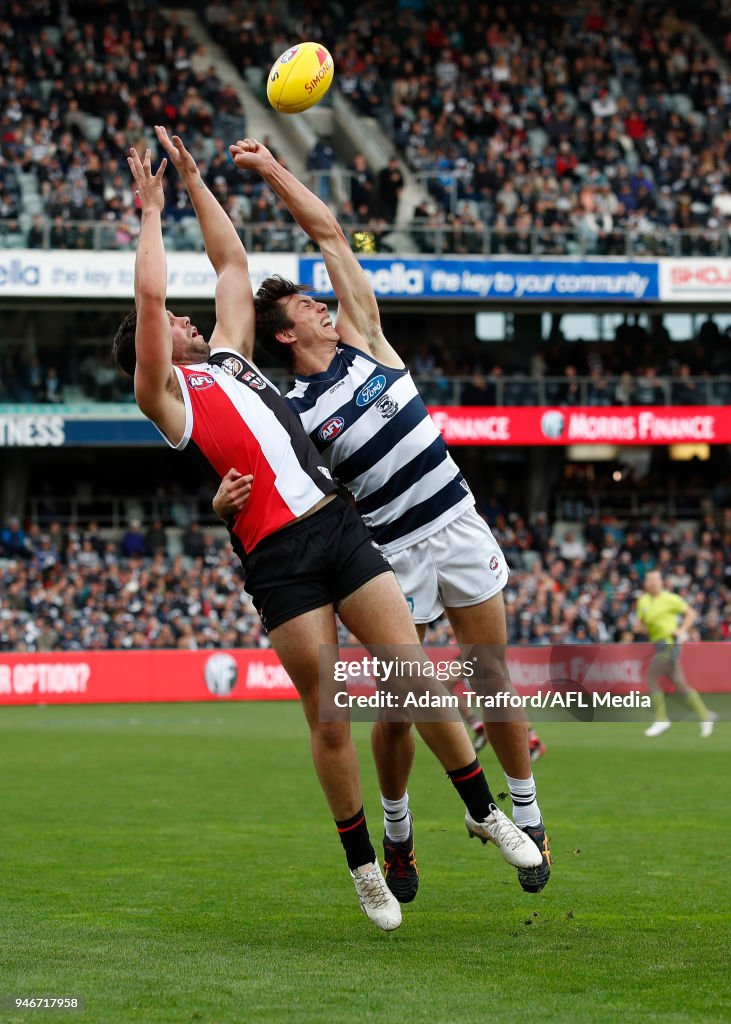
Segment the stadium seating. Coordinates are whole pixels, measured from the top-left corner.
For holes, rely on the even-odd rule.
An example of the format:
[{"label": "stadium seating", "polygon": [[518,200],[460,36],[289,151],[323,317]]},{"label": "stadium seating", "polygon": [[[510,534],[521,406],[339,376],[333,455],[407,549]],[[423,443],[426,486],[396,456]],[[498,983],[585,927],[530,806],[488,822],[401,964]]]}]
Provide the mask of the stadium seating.
[{"label": "stadium seating", "polygon": [[[7,522],[0,531],[0,650],[69,650],[259,646],[267,644],[255,611],[244,592],[238,564],[228,544],[189,524],[181,539],[182,551],[173,554],[170,537],[159,521],[149,523],[145,531],[137,521],[112,541],[93,524],[82,528],[53,522],[23,524],[16,520]],[[583,531],[555,536],[543,515],[530,525],[518,515],[507,516],[498,504],[493,508],[495,532],[512,567],[511,584],[506,593],[510,641],[520,643],[631,641],[638,638],[631,612],[647,569],[661,565],[670,586],[693,604],[700,616],[694,635],[698,639],[729,640],[731,598],[726,567],[731,560],[731,513],[717,521],[711,516],[683,528],[651,518],[642,527],[629,527],[614,520],[589,519]],[[445,619],[432,627],[428,639],[433,643],[454,642]]]},{"label": "stadium seating", "polygon": [[[336,85],[360,114],[377,117],[431,197],[409,212],[416,251],[558,254],[598,253],[718,254],[726,247],[729,167],[725,126],[731,104],[731,81],[703,42],[702,29],[728,34],[728,18],[711,4],[702,20],[692,5],[625,7],[616,2],[562,11],[523,1],[495,12],[458,4],[445,20],[433,3],[400,4],[395,19],[386,0],[367,0],[354,15],[343,7],[318,5],[312,13],[255,11],[249,3],[211,4],[195,10],[250,85],[260,88],[265,69],[293,36],[322,38],[332,46],[338,70]],[[150,4],[68,2],[63,20],[54,17],[55,6],[39,1],[9,6],[0,21],[0,59],[4,106],[0,119],[0,245],[29,246],[130,248],[135,244],[136,216],[125,161],[127,146],[149,140],[148,125],[161,120],[185,135],[252,249],[300,248],[304,241],[279,202],[256,183],[233,174],[224,146],[246,126],[237,93],[220,80],[205,49],[176,17]],[[172,175],[168,181],[169,246],[201,248],[186,195]],[[356,237],[378,214],[392,221],[395,207],[386,187],[373,189],[374,202],[344,204],[339,211]],[[321,172],[312,179],[329,196],[328,174],[317,152],[312,166]],[[375,230],[368,244],[388,252],[383,230]],[[357,162],[350,165],[353,183],[358,175]]]}]

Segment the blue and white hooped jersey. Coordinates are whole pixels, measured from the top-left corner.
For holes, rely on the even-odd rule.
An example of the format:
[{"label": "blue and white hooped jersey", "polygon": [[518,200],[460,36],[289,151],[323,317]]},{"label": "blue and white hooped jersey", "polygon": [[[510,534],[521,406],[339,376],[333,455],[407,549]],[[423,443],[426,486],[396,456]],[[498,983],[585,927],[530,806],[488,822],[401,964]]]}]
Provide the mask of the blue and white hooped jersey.
[{"label": "blue and white hooped jersey", "polygon": [[408,370],[389,368],[356,348],[341,342],[328,370],[299,379],[286,397],[331,471],[353,494],[359,512],[387,556],[430,536],[474,505],[474,498],[462,474],[450,456],[445,441],[429,415]]}]

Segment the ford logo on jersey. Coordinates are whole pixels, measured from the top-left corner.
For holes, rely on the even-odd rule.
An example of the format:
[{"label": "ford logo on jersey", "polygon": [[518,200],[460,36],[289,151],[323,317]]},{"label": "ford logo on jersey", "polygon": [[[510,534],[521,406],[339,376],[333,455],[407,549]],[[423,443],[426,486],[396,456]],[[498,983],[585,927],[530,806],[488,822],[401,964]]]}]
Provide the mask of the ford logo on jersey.
[{"label": "ford logo on jersey", "polygon": [[318,431],[318,437],[324,442],[329,442],[335,439],[343,430],[345,423],[343,416],[335,416],[324,423]]},{"label": "ford logo on jersey", "polygon": [[356,402],[357,406],[362,407],[369,405],[382,392],[386,386],[386,380],[385,376],[381,374],[369,380],[360,390],[356,398]]},{"label": "ford logo on jersey", "polygon": [[200,390],[210,387],[214,384],[214,379],[211,375],[200,373],[202,374],[189,375],[187,379],[189,387]]}]

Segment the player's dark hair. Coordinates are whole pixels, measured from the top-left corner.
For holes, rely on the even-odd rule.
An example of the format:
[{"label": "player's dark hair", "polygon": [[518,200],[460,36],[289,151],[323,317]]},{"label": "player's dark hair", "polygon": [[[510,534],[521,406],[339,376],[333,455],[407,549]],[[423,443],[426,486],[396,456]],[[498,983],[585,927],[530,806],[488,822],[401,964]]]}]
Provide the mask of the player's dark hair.
[{"label": "player's dark hair", "polygon": [[132,377],[134,376],[136,364],[136,357],[135,338],[137,322],[137,312],[133,311],[125,317],[118,329],[113,341],[112,352],[115,362],[125,373]]},{"label": "player's dark hair", "polygon": [[264,280],[257,292],[254,300],[256,319],[256,339],[266,351],[288,367],[292,367],[293,359],[291,345],[282,343],[275,336],[279,332],[295,326],[278,300],[312,290],[307,286],[298,284],[276,275]]}]

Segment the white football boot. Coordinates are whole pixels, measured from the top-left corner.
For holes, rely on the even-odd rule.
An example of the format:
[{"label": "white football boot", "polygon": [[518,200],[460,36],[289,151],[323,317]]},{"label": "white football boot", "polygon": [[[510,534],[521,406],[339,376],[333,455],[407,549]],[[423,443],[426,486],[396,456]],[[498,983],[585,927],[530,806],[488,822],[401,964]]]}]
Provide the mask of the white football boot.
[{"label": "white football boot", "polygon": [[542,854],[534,842],[508,817],[492,803],[492,811],[483,822],[476,822],[467,811],[465,815],[465,822],[469,836],[480,838],[483,843],[492,842],[499,848],[505,860],[510,864],[518,868],[538,868],[542,863]]},{"label": "white football boot", "polygon": [[388,887],[378,863],[368,863],[350,872],[353,879],[361,908],[366,915],[376,926],[385,931],[392,931],[398,928],[402,922],[402,916],[400,904]]}]

